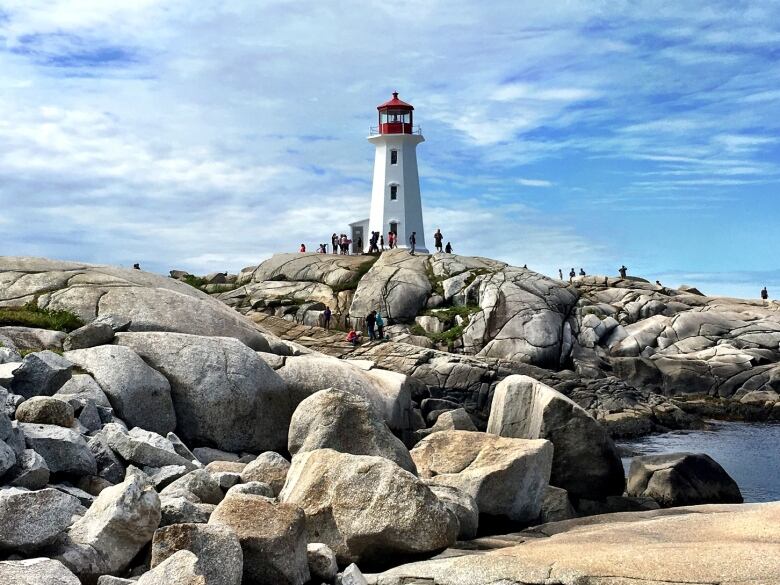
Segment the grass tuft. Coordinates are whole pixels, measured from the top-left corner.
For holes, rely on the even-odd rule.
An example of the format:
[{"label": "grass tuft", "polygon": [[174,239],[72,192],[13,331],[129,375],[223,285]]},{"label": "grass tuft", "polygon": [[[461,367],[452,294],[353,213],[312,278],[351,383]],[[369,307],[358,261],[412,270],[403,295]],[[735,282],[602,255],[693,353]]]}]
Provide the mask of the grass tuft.
[{"label": "grass tuft", "polygon": [[39,308],[36,299],[27,303],[22,308],[0,308],[0,326],[14,325],[19,326],[39,328],[69,332],[81,327],[85,323],[77,316],[68,310],[52,310]]}]

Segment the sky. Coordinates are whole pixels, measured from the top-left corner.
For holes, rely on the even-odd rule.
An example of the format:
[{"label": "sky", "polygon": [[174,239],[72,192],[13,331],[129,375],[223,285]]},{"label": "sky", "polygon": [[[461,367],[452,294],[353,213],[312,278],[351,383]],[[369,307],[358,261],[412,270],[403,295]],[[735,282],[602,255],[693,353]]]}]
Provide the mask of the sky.
[{"label": "sky", "polygon": [[366,139],[378,105],[396,91],[413,106],[426,141],[417,148],[426,231],[441,229],[458,254],[487,256],[556,276],[558,269],[615,275],[621,263],[633,274],[670,285],[691,284],[710,294],[756,297],[762,285],[780,297],[780,263],[777,256],[780,209],[780,1],[698,1],[413,1],[136,0],[132,2],[0,0],[0,254],[50,257],[129,266],[138,261],[146,270],[234,271],[305,243],[311,248],[368,215],[374,148]]}]

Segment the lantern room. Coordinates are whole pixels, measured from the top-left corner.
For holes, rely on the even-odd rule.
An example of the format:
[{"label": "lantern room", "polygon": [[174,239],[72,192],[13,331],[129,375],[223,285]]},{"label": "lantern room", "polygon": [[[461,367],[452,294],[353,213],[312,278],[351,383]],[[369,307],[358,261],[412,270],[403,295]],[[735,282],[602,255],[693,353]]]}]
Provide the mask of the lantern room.
[{"label": "lantern room", "polygon": [[379,134],[413,134],[413,106],[399,99],[398,98],[398,92],[393,92],[393,98],[377,107],[378,113],[378,126]]}]

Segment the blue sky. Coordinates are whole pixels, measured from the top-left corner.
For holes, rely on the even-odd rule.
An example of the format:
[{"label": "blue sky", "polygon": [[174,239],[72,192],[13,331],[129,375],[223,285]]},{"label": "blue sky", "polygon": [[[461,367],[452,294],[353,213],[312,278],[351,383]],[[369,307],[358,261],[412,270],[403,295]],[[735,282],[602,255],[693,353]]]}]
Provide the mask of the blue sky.
[{"label": "blue sky", "polygon": [[378,105],[395,89],[412,104],[427,141],[418,150],[427,231],[440,227],[458,253],[489,256],[555,275],[559,267],[614,274],[622,262],[634,273],[669,285],[694,284],[709,293],[755,296],[763,284],[780,294],[777,230],[780,209],[780,6],[779,2],[535,2],[409,2],[208,1],[138,0],[133,2],[0,0],[0,254],[44,256],[128,265],[138,261],[146,269],[235,270],[306,242],[312,246],[367,214],[374,149],[365,139]]}]

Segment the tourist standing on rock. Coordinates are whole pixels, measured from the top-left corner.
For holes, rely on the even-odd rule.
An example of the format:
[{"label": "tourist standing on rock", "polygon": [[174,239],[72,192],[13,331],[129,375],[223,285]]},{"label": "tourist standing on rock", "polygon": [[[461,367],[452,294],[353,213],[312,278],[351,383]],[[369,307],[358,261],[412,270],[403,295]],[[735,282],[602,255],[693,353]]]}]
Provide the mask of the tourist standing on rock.
[{"label": "tourist standing on rock", "polygon": [[385,249],[385,244],[383,235],[380,234],[379,238],[380,248],[380,249],[383,253]]},{"label": "tourist standing on rock", "polygon": [[135,263],[134,265],[133,263],[133,269],[138,270],[140,270],[140,265],[139,263]]},{"label": "tourist standing on rock", "polygon": [[563,280],[563,276],[562,269],[559,268],[559,279],[562,280]]},{"label": "tourist standing on rock", "polygon": [[326,249],[326,245],[327,244],[323,243],[319,245],[318,253],[322,254],[326,254],[327,253]]},{"label": "tourist standing on rock", "polygon": [[434,235],[435,245],[435,247],[438,252],[442,252],[442,247],[443,235],[440,230],[438,227]]},{"label": "tourist standing on rock", "polygon": [[338,254],[339,252],[339,238],[336,233],[333,233],[331,239],[332,249],[332,253],[334,254]]},{"label": "tourist standing on rock", "polygon": [[761,291],[761,298],[766,301],[767,299],[768,301],[768,292],[766,287],[764,287]]},{"label": "tourist standing on rock", "polygon": [[627,267],[624,265],[623,264],[619,270],[620,277],[625,279],[627,275]]},{"label": "tourist standing on rock", "polygon": [[300,246],[299,252],[301,253],[305,253],[306,252],[306,248],[305,244],[302,243]]},{"label": "tourist standing on rock", "polygon": [[580,268],[579,275],[581,276],[585,276],[586,274],[583,268]]},{"label": "tourist standing on rock", "polygon": [[445,253],[450,254],[453,252],[453,249],[450,242],[447,242],[446,246],[445,247]]},{"label": "tourist standing on rock", "polygon": [[369,341],[374,340],[375,336],[376,315],[376,311],[372,311],[366,316],[365,321],[369,337]]},{"label": "tourist standing on rock", "polygon": [[388,239],[389,249],[393,249],[394,248],[395,238],[393,231],[389,231],[388,234]]},{"label": "tourist standing on rock", "polygon": [[375,323],[377,331],[377,339],[381,340],[384,339],[384,323],[383,319],[379,310],[377,310],[375,316]]},{"label": "tourist standing on rock", "polygon": [[569,274],[569,278],[570,284],[573,280],[573,279],[576,275],[574,268],[572,267]]},{"label": "tourist standing on rock", "polygon": [[362,237],[359,237],[357,241],[357,247],[358,253],[362,254],[363,252],[363,242]]},{"label": "tourist standing on rock", "polygon": [[327,330],[329,330],[330,326],[330,322],[332,314],[331,310],[328,305],[326,307],[322,314],[323,327]]},{"label": "tourist standing on rock", "polygon": [[409,238],[410,250],[410,254],[413,255],[415,254],[416,240],[416,232],[412,232],[412,233]]},{"label": "tourist standing on rock", "polygon": [[345,256],[348,252],[348,245],[349,247],[348,240],[346,234],[341,234],[340,242],[341,254]]}]

